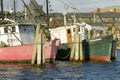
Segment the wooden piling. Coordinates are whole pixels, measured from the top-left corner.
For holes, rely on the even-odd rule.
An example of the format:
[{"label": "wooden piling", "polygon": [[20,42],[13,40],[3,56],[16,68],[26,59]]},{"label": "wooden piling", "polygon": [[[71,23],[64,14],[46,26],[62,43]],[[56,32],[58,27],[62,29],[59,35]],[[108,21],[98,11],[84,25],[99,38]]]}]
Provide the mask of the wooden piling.
[{"label": "wooden piling", "polygon": [[78,27],[79,26],[76,26],[75,31],[73,42],[71,50],[70,58],[71,62],[73,60],[77,60],[78,58],[78,52],[75,51],[78,51],[78,48],[76,48],[77,41],[76,38],[77,40]]},{"label": "wooden piling", "polygon": [[78,61],[79,59],[79,34],[76,34],[76,38],[75,36],[76,40],[75,38],[75,45],[76,43],[75,48],[75,61]]},{"label": "wooden piling", "polygon": [[82,35],[78,35],[80,36],[80,61],[83,61],[83,53],[82,42]]},{"label": "wooden piling", "polygon": [[[76,25],[74,39],[73,40],[73,44],[71,49],[70,60],[73,61],[73,60],[77,61],[81,60],[79,61],[83,60],[83,56],[82,47],[82,35],[81,37],[79,33],[78,35],[78,26]],[[81,48],[80,49],[80,47],[81,47]]]},{"label": "wooden piling", "polygon": [[[75,44],[73,43],[72,45],[70,57],[70,61],[72,61],[74,58],[75,48]],[[73,41],[74,41],[74,40],[73,39]]]},{"label": "wooden piling", "polygon": [[39,33],[40,29],[38,28],[41,27],[37,24],[35,36],[35,42],[33,50],[33,52],[31,64],[34,65],[36,60],[37,52],[37,43],[39,39]]},{"label": "wooden piling", "polygon": [[93,30],[93,38],[97,37],[96,36],[96,30]]},{"label": "wooden piling", "polygon": [[[42,49],[42,63],[44,66],[45,62],[45,54],[44,45],[45,44],[43,44]],[[42,31],[41,37],[42,39],[42,44],[43,42],[44,43],[45,39],[45,34],[43,34],[43,29]]]},{"label": "wooden piling", "polygon": [[[38,24],[36,28],[36,33],[35,37],[36,35],[35,39],[35,43],[33,52],[31,64],[34,65],[36,61],[39,68],[40,65],[44,65],[45,63],[45,56],[43,55],[45,55],[44,51],[44,47],[43,44],[44,46],[43,41],[44,43],[43,39],[44,41],[43,36],[43,32],[41,28],[40,30],[40,25]],[[36,60],[36,58],[37,58],[37,59]]]},{"label": "wooden piling", "polygon": [[42,55],[41,57],[42,53],[41,50],[42,52],[42,33],[40,29],[40,31],[39,40],[37,46],[37,64],[39,67],[41,63],[42,65],[42,59],[41,61]]},{"label": "wooden piling", "polygon": [[90,30],[88,30],[88,39],[90,39]]}]

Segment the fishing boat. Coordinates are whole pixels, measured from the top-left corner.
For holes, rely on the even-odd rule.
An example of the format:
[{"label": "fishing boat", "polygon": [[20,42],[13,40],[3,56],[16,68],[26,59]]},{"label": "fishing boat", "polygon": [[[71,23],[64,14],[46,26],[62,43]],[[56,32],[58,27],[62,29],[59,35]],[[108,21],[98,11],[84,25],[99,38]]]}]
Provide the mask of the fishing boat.
[{"label": "fishing boat", "polygon": [[[36,24],[41,24],[42,26],[42,23],[39,23],[38,20],[35,19],[33,15],[30,11],[31,11],[23,0],[22,1],[26,7],[25,11],[27,9],[30,14],[30,17],[31,15],[34,20],[32,21],[34,22],[30,22],[28,21],[29,23],[23,21],[23,22],[16,21],[16,12],[15,13],[16,9],[16,1],[14,0],[14,12],[15,14],[13,15],[15,18],[15,20],[8,19],[4,16],[3,7],[3,0],[1,0],[1,8],[0,25],[0,62],[24,62],[28,61],[27,62],[32,60],[33,58],[33,54],[34,54],[36,45],[40,44],[42,46],[42,50],[38,49],[41,50],[38,52],[43,51],[44,54],[41,54],[45,56],[45,60],[50,62],[55,60],[56,56],[57,49],[59,44],[59,40],[56,39],[52,40],[45,40],[44,42],[38,43],[36,41],[36,34],[34,33],[38,32],[36,30]],[[35,0],[30,2],[32,3],[33,6]],[[39,4],[35,4],[34,6],[36,11],[36,7],[35,5],[39,6],[37,5]],[[37,41],[41,41],[43,40],[38,40],[42,38],[38,38]],[[38,57],[36,56],[34,56],[34,57]],[[41,28],[40,26],[39,29]],[[40,36],[39,34],[38,36]],[[36,53],[38,53],[37,51]]]},{"label": "fishing boat", "polygon": [[[35,26],[34,24],[30,24],[26,23],[27,24],[8,24],[0,25],[0,62],[24,62],[28,61],[27,62],[32,60],[32,56],[34,48],[35,42],[34,43],[35,35]],[[56,57],[57,48],[59,44],[59,40],[55,39],[56,40],[52,40],[46,41],[47,42],[43,43],[45,52],[45,58],[48,62],[48,60],[52,60],[54,61]]]},{"label": "fishing boat", "polygon": [[112,51],[111,53],[112,49],[112,47],[113,43],[112,45],[113,39],[112,35],[108,36],[104,36],[99,38],[94,39],[90,39],[84,42],[83,40],[83,51],[84,59],[87,60],[94,60],[97,61],[95,60],[102,61],[110,61],[111,59]]},{"label": "fishing boat", "polygon": [[[110,61],[112,56],[114,53],[113,53],[115,50],[115,42],[113,45],[114,40],[113,42],[113,38],[112,35],[106,35],[108,34],[104,35],[102,33],[102,36],[99,35],[99,37],[96,33],[96,37],[94,36],[86,36],[85,31],[86,28],[89,31],[91,31],[92,29],[93,28],[93,30],[97,28],[94,27],[94,28],[87,24],[88,23],[80,23],[82,24],[77,24],[79,28],[78,33],[79,34],[83,37],[81,37],[82,39],[82,46],[83,56],[83,60],[91,60],[106,61]],[[51,32],[51,36],[53,40],[55,38],[60,39],[61,44],[60,45],[58,49],[57,56],[56,60],[70,60],[71,49],[73,44],[77,44],[76,43],[72,41],[74,40],[75,28],[77,26],[74,25],[70,26],[65,26],[64,28],[62,27],[58,27],[60,28],[50,30]],[[101,27],[98,27],[98,28],[99,31],[100,29]],[[103,28],[101,29],[102,31],[103,29]],[[57,32],[56,34],[54,33]],[[113,47],[114,45],[114,49]]]}]

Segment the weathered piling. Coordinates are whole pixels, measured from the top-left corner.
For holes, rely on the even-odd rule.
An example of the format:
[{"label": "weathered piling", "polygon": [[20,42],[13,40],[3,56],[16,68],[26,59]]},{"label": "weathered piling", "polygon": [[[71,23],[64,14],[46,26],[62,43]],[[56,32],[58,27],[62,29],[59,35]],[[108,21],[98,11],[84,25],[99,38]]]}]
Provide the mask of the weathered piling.
[{"label": "weathered piling", "polygon": [[79,38],[79,34],[76,34],[75,39],[76,37],[75,42],[75,54],[74,52],[75,56],[75,61],[78,61],[79,59],[79,49],[80,51],[79,46],[80,48],[79,41],[80,43]]},{"label": "weathered piling", "polygon": [[[70,59],[72,61],[74,57],[75,48],[75,44],[72,44],[71,50]],[[74,40],[73,39],[73,41],[74,41]]]},{"label": "weathered piling", "polygon": [[40,29],[40,25],[37,25],[36,31],[36,35],[34,36],[36,36],[35,41],[33,53],[32,58],[31,64],[34,65],[35,65],[36,61],[39,68],[40,65],[44,65],[45,63],[44,49],[43,46],[44,46],[43,41],[44,43],[43,39],[44,40],[43,36],[42,32],[43,33],[42,29]]},{"label": "weathered piling", "polygon": [[96,30],[93,30],[93,38],[97,37],[96,36]]},{"label": "weathered piling", "polygon": [[42,30],[41,35],[42,35],[41,38],[42,42],[40,43],[43,44],[42,47],[42,55],[41,53],[42,57],[42,63],[44,66],[45,62],[45,52],[44,48],[45,38],[45,33],[44,35]]},{"label": "weathered piling", "polygon": [[33,66],[35,64],[37,53],[37,41],[38,43],[40,32],[39,34],[40,28],[39,30],[39,25],[37,25],[36,29],[35,38],[35,42],[33,50],[33,53],[31,63]]},{"label": "weathered piling", "polygon": [[42,65],[42,57],[43,59],[42,54],[42,47],[43,49],[42,45],[43,47],[42,40],[42,28],[40,31],[40,35],[37,36],[39,36],[38,40],[39,38],[37,45],[37,64],[39,67],[41,63]]},{"label": "weathered piling", "polygon": [[88,30],[88,39],[90,39],[90,30]]},{"label": "weathered piling", "polygon": [[80,39],[79,37],[80,41],[80,55],[79,58],[80,56],[80,61],[83,61],[83,53],[82,42],[82,37],[83,36],[79,35]]},{"label": "weathered piling", "polygon": [[78,30],[79,32],[78,28],[79,29],[77,25],[76,25],[74,38],[73,41],[72,47],[71,48],[70,61],[82,61],[83,59],[82,45],[82,37],[81,37],[79,33],[78,35]]}]

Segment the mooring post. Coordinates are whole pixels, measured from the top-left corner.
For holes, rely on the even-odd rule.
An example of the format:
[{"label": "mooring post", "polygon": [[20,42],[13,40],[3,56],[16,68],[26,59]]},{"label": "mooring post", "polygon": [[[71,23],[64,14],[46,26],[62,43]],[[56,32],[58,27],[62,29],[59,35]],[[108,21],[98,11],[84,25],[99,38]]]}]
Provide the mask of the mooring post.
[{"label": "mooring post", "polygon": [[78,34],[79,29],[78,31],[79,27],[80,26],[76,25],[75,32],[76,36],[75,34],[75,45],[76,43],[75,50],[75,61],[78,61],[79,59],[79,50],[80,52],[79,47],[80,47],[79,44],[79,32]]},{"label": "mooring post", "polygon": [[75,48],[75,61],[78,61],[79,59],[79,34],[76,34],[75,41],[75,45],[76,43]]},{"label": "mooring post", "polygon": [[80,61],[83,61],[83,53],[82,42],[82,35],[78,35],[80,36]]},{"label": "mooring post", "polygon": [[39,36],[40,26],[41,25],[37,24],[35,36],[35,44],[34,45],[32,58],[31,64],[34,65],[36,60],[37,52],[37,43],[39,39]]},{"label": "mooring post", "polygon": [[[42,46],[42,63],[44,66],[45,62],[45,54],[44,43]],[[45,34],[43,34],[43,29],[42,32],[41,36],[42,40],[42,43],[46,42],[45,41]]]},{"label": "mooring post", "polygon": [[44,47],[44,39],[45,41],[44,36],[42,28],[40,31],[40,35],[39,38],[40,36],[38,45],[37,49],[38,53],[37,51],[37,64],[38,66],[46,64],[45,63],[45,58],[44,54],[45,56]]},{"label": "mooring post", "polygon": [[44,41],[43,36],[43,32],[41,28],[40,30],[40,25],[38,24],[36,28],[35,42],[33,52],[31,64],[34,65],[37,60],[37,63],[38,67],[41,65],[45,64],[45,57],[44,54],[45,56],[44,49],[44,42],[43,44]]},{"label": "mooring post", "polygon": [[[74,57],[75,47],[75,43],[73,43],[71,49],[70,60],[71,61],[72,61]],[[73,41],[74,41],[74,40],[73,39]]]},{"label": "mooring post", "polygon": [[41,54],[42,56],[42,28],[40,31],[39,40],[37,44],[37,64],[39,67],[41,63],[42,65],[42,59],[41,61],[42,57]]},{"label": "mooring post", "polygon": [[78,32],[79,30],[78,31],[79,28],[78,27],[80,26],[76,25],[74,39],[73,40],[73,44],[71,50],[70,60],[74,60],[77,61],[80,59],[79,55],[80,57],[80,36]]},{"label": "mooring post", "polygon": [[73,37],[74,37],[73,42],[72,40],[73,43],[71,49],[70,59],[71,61],[76,59],[77,54],[76,56],[75,52],[76,54],[76,42],[77,44],[76,39],[77,31],[77,27],[76,25],[75,32],[75,33]]},{"label": "mooring post", "polygon": [[97,37],[96,36],[96,30],[93,30],[93,38]]},{"label": "mooring post", "polygon": [[88,39],[90,39],[90,30],[88,30]]}]

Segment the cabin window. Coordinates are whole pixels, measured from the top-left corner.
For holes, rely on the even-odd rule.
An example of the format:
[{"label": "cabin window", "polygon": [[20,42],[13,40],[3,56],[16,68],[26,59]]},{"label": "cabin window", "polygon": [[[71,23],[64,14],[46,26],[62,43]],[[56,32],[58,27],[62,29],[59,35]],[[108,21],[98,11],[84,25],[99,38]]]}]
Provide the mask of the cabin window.
[{"label": "cabin window", "polygon": [[[73,28],[73,32],[75,32],[75,28]],[[80,28],[78,28],[78,32],[80,32]]]},{"label": "cabin window", "polygon": [[35,16],[35,19],[39,19],[39,16]]},{"label": "cabin window", "polygon": [[19,25],[20,32],[25,32],[25,33],[29,32],[33,32],[34,31],[34,27],[31,27],[35,25]]},{"label": "cabin window", "polygon": [[67,31],[68,34],[72,32],[71,31],[69,28]]},{"label": "cabin window", "polygon": [[16,28],[14,27],[12,27],[12,32],[16,32]]},{"label": "cabin window", "polygon": [[4,28],[4,33],[8,33],[8,29],[6,28]]},{"label": "cabin window", "polygon": [[26,32],[26,28],[24,28],[25,33]]},{"label": "cabin window", "polygon": [[78,29],[78,32],[80,32],[80,26]]},{"label": "cabin window", "polygon": [[32,31],[31,27],[28,27],[28,32],[32,32]]}]

